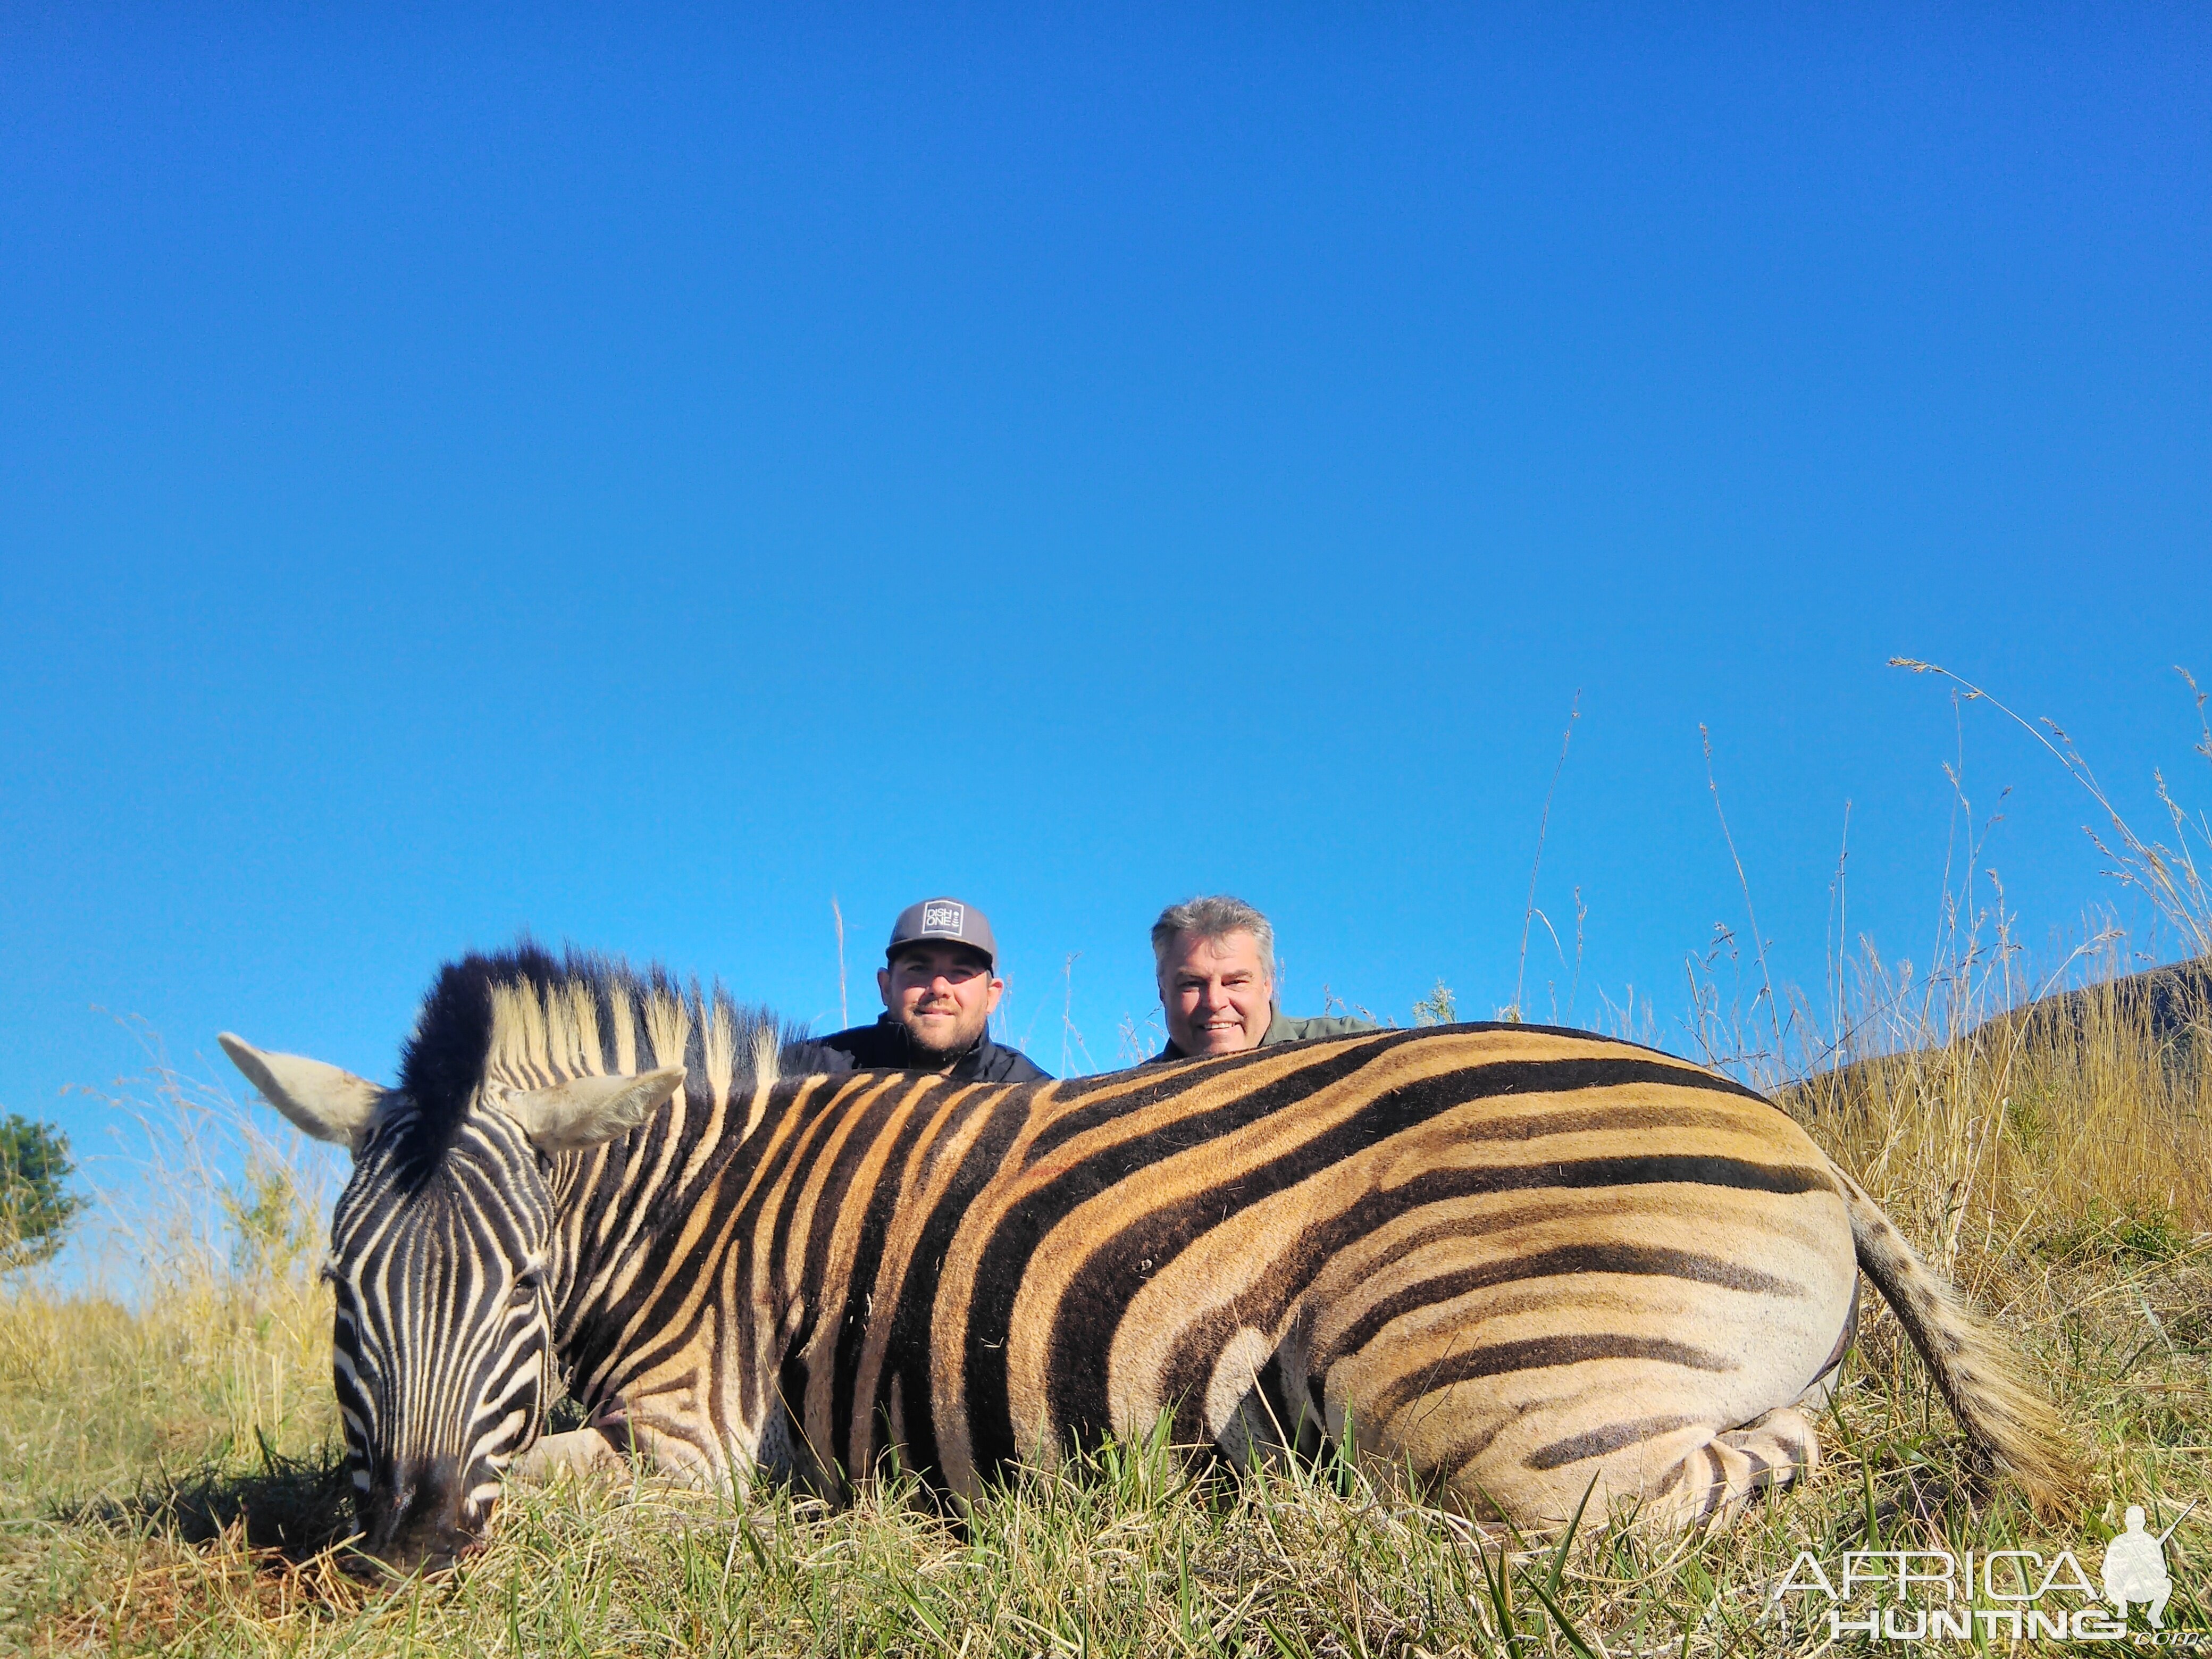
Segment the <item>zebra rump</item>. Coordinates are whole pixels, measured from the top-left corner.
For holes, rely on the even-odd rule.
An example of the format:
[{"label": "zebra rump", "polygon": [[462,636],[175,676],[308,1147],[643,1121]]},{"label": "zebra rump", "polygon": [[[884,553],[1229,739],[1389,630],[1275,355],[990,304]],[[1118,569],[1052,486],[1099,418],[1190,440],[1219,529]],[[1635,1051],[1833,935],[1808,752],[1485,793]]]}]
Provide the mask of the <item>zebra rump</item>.
[{"label": "zebra rump", "polygon": [[[1995,1340],[1790,1117],[1747,1088],[1672,1055],[1586,1033],[1516,1024],[1378,1032],[1075,1080],[1009,1086],[888,1072],[814,1076],[770,1018],[598,957],[520,950],[449,966],[425,1005],[395,1090],[225,1039],[247,1073],[295,1123],[356,1147],[334,1236],[339,1375],[440,1370],[440,1348],[500,1344],[418,1318],[386,1352],[361,1352],[368,1298],[462,1309],[440,1285],[536,1286],[550,1364],[592,1413],[592,1427],[538,1442],[543,1399],[497,1444],[488,1431],[453,1455],[475,1460],[455,1482],[486,1492],[500,1471],[635,1453],[702,1482],[785,1477],[836,1498],[892,1454],[947,1495],[1173,1414],[1180,1439],[1242,1461],[1342,1445],[1457,1509],[1540,1527],[1570,1517],[1589,1493],[1677,1527],[1732,1512],[1751,1493],[1817,1466],[1812,1422],[1847,1343],[1861,1265],[1890,1300],[1972,1440],[2042,1498],[2068,1480],[2048,1409]],[[467,1189],[481,1224],[439,1230],[398,1275],[368,1259],[435,1219],[420,1200],[480,1139],[524,1150]],[[471,1401],[441,1383],[453,1418],[495,1425],[518,1417],[495,1377]],[[363,1421],[354,1454],[373,1470],[407,1461],[392,1426]],[[489,1501],[456,1510],[455,1537],[480,1537]],[[423,1421],[403,1432],[459,1445],[460,1431]]]}]

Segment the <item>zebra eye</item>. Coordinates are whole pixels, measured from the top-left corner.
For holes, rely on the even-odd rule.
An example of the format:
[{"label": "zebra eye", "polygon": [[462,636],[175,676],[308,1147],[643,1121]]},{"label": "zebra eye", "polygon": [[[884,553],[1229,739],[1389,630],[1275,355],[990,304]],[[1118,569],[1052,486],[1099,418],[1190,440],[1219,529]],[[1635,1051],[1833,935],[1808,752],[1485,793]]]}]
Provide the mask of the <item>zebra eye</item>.
[{"label": "zebra eye", "polygon": [[541,1277],[536,1271],[529,1271],[519,1276],[513,1289],[512,1299],[518,1304],[535,1298],[541,1282]]}]

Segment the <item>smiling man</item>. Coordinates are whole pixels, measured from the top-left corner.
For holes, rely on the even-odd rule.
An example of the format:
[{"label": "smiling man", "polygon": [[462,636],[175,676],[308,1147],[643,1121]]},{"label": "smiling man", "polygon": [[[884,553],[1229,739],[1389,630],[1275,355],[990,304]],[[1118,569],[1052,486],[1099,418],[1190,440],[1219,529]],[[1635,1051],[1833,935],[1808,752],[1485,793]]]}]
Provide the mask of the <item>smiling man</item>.
[{"label": "smiling man", "polygon": [[849,1029],[820,1040],[821,1047],[848,1057],[854,1069],[889,1069],[938,1073],[957,1081],[1030,1082],[1049,1078],[1020,1051],[995,1043],[988,1035],[988,1021],[1006,988],[995,970],[996,945],[988,921],[979,909],[957,899],[939,896],[908,907],[896,919],[886,951],[886,964],[876,975],[885,1011],[873,1024]]},{"label": "smiling man", "polygon": [[1194,898],[1164,909],[1151,931],[1158,986],[1168,1036],[1164,1050],[1151,1062],[1239,1053],[1264,1046],[1377,1029],[1372,1022],[1347,1017],[1285,1018],[1275,1009],[1273,927],[1261,911],[1233,896],[1220,895]]}]

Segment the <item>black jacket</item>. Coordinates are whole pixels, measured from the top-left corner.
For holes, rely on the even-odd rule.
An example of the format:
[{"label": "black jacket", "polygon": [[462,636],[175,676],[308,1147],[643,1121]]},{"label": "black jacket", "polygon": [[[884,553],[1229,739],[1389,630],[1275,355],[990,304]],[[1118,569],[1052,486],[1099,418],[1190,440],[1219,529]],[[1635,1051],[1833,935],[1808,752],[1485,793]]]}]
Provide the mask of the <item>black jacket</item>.
[{"label": "black jacket", "polygon": [[[926,1056],[914,1048],[906,1029],[885,1012],[872,1024],[852,1028],[815,1040],[821,1048],[846,1057],[850,1069],[936,1070]],[[1019,1083],[1049,1080],[1049,1076],[1019,1051],[994,1043],[987,1032],[951,1066],[947,1076],[952,1080]]]}]

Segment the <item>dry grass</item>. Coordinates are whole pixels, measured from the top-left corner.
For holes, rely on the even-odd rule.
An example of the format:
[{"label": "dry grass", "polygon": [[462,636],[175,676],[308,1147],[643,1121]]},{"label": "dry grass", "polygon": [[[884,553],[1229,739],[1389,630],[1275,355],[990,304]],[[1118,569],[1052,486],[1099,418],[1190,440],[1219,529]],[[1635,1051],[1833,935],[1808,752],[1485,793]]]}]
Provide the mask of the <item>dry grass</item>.
[{"label": "dry grass", "polygon": [[[1828,1559],[1869,1542],[2074,1547],[2088,1565],[2125,1503],[2143,1503],[2160,1528],[2208,1490],[2212,1289],[2212,1028],[2161,1036],[2143,1011],[2107,994],[2076,1020],[1965,1024],[1936,1047],[1870,1058],[1790,1094],[1791,1108],[2032,1356],[2094,1474],[2081,1516],[2051,1528],[1978,1476],[1887,1311],[1871,1311],[1844,1389],[1822,1429],[1829,1463],[1808,1489],[1775,1498],[1725,1534],[1659,1545],[1613,1518],[1592,1517],[1570,1550],[1474,1538],[1448,1516],[1394,1508],[1337,1471],[1191,1480],[1166,1447],[1112,1448],[1088,1471],[1014,1485],[956,1528],[896,1483],[836,1515],[775,1495],[747,1508],[640,1481],[515,1492],[488,1553],[453,1581],[370,1590],[336,1569],[347,1497],[325,1382],[327,1310],[297,1251],[178,1249],[133,1307],[19,1290],[0,1301],[0,1644],[126,1652],[1154,1654],[1812,1653],[1827,1637],[1806,1603],[1776,1614],[1766,1594],[1802,1547]],[[2167,1623],[2212,1624],[2212,1567],[2198,1510],[2167,1545],[2178,1589]],[[273,1230],[235,1190],[224,1213]],[[1869,1009],[1907,1003],[1872,980]]]}]

